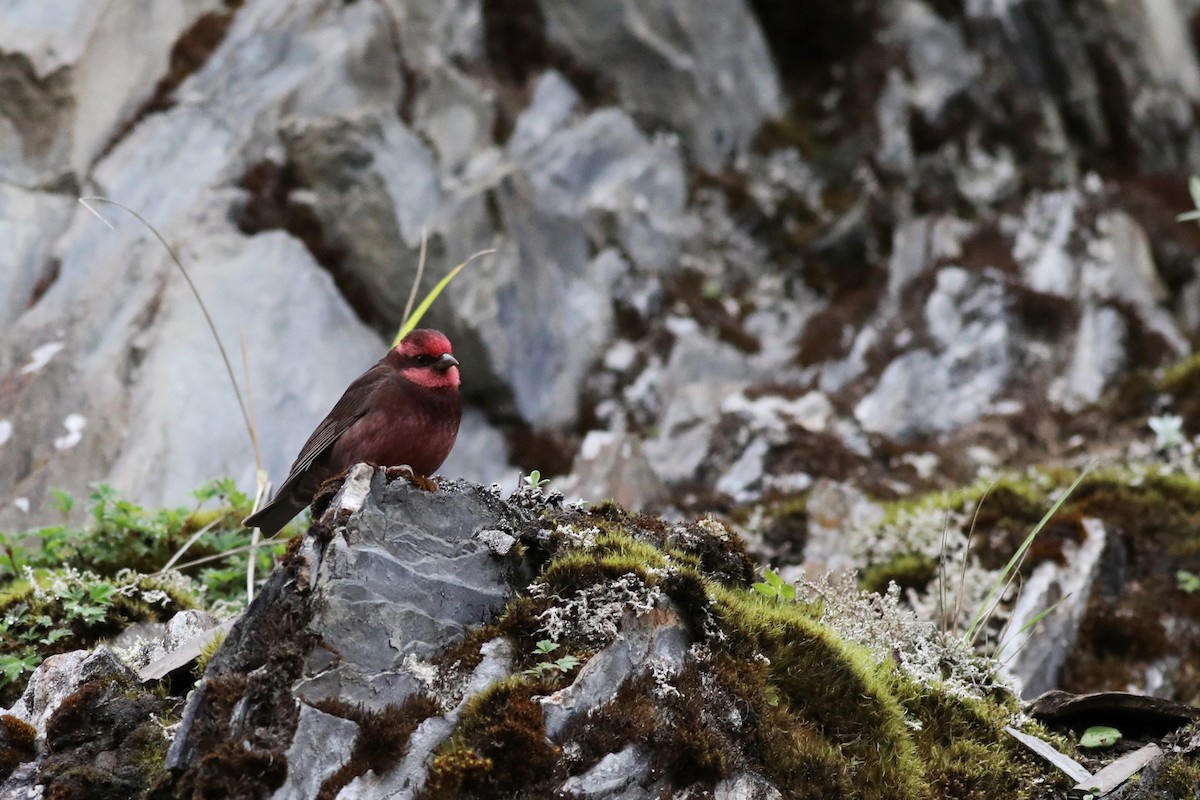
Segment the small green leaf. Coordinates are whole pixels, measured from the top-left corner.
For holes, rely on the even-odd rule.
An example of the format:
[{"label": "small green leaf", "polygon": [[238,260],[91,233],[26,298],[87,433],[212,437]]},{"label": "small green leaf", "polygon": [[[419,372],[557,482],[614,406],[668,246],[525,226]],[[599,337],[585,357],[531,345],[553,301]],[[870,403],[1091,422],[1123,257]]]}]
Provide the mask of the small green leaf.
[{"label": "small green leaf", "polygon": [[783,582],[782,578],[776,573],[769,569],[764,571],[764,577],[766,582],[772,586],[777,587],[781,586]]},{"label": "small green leaf", "polygon": [[51,491],[55,506],[65,515],[70,513],[75,503],[73,496],[61,489],[53,488]]},{"label": "small green leaf", "polygon": [[1080,747],[1087,749],[1105,748],[1113,746],[1121,737],[1120,731],[1114,728],[1105,726],[1092,726],[1085,731],[1080,740]]},{"label": "small green leaf", "polygon": [[752,589],[761,595],[772,598],[777,596],[778,593],[775,587],[765,583],[752,583]]},{"label": "small green leaf", "polygon": [[1178,570],[1176,574],[1177,584],[1178,588],[1182,591],[1190,594],[1200,590],[1200,576],[1187,570]]},{"label": "small green leaf", "polygon": [[535,647],[536,652],[544,655],[550,653],[559,648],[559,644],[550,640],[540,640]]},{"label": "small green leaf", "polygon": [[90,599],[97,604],[106,605],[110,603],[113,596],[116,591],[116,587],[108,583],[102,582],[90,585],[88,592]]}]

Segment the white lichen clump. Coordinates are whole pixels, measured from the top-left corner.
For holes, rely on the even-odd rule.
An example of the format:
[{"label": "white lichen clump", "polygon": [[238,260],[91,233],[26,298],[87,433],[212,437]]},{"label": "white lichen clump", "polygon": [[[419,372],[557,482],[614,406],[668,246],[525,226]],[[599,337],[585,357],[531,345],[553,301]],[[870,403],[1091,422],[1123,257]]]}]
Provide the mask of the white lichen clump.
[{"label": "white lichen clump", "polygon": [[890,660],[911,679],[923,685],[935,686],[955,696],[975,698],[997,687],[1011,693],[1012,688],[1000,674],[999,663],[976,652],[962,637],[945,631],[903,605],[899,588],[893,583],[884,595],[858,590],[852,576],[843,575],[837,578],[828,577],[821,583],[802,581],[797,586],[800,592],[821,603],[822,611],[820,622],[833,630],[842,638],[866,648],[879,663]]},{"label": "white lichen clump", "polygon": [[[651,611],[663,595],[657,586],[649,586],[638,575],[628,573],[614,580],[586,588],[568,597],[555,596],[555,604],[539,615],[542,622],[541,629],[551,641],[558,642],[568,633],[573,639],[581,639],[596,647],[604,646],[616,638],[621,621],[627,613],[643,614]],[[544,597],[547,589],[543,584],[532,584],[529,593],[536,597]]]}]

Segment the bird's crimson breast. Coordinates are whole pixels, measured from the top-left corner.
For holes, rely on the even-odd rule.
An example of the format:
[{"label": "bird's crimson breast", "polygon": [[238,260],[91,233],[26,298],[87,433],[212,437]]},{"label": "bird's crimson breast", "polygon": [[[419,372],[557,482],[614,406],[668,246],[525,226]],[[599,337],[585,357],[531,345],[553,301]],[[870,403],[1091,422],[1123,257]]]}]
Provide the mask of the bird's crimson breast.
[{"label": "bird's crimson breast", "polygon": [[418,474],[431,475],[440,467],[453,447],[457,434],[461,411],[457,393],[423,390],[415,391],[409,386],[403,391],[384,391],[369,412],[351,426],[333,446],[330,460],[335,470],[339,471],[361,461],[387,466],[409,465]]}]

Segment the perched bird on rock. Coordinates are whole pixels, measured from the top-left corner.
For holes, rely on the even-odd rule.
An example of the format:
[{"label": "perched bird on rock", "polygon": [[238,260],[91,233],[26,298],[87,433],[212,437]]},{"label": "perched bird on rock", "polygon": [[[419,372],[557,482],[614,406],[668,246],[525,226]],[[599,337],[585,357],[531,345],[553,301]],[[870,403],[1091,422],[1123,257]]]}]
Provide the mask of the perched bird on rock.
[{"label": "perched bird on rock", "polygon": [[304,445],[272,502],[244,520],[246,526],[259,528],[265,536],[273,535],[309,504],[322,483],[361,461],[386,466],[408,465],[417,474],[430,475],[445,461],[455,441],[461,418],[460,375],[448,338],[438,330],[418,329],[411,332],[383,358],[354,381]]}]

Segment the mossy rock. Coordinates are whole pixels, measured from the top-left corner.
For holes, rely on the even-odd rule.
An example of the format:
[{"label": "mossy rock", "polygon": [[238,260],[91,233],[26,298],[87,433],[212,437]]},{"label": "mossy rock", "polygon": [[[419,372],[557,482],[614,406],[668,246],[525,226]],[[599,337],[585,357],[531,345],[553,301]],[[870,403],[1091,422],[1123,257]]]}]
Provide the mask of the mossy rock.
[{"label": "mossy rock", "polygon": [[[1002,729],[1017,717],[1017,700],[1001,690],[968,698],[941,685],[938,676],[913,677],[892,660],[844,638],[822,621],[822,603],[771,600],[751,591],[752,572],[738,537],[716,521],[675,525],[602,506],[591,511],[546,509],[539,521],[540,545],[526,537],[525,546],[544,549],[532,592],[516,596],[492,624],[472,633],[440,665],[477,663],[479,645],[496,637],[509,637],[525,670],[471,701],[451,736],[436,751],[422,798],[549,797],[571,778],[584,775],[604,757],[638,747],[648,759],[646,791],[711,791],[718,782],[746,773],[758,774],[790,798],[978,798],[988,785],[1004,785],[1006,798],[1038,798],[1050,787],[1065,788],[1065,781],[1033,758]],[[574,719],[548,741],[541,713],[542,702],[575,681],[576,671],[529,673],[549,618],[567,619],[571,605],[603,597],[617,584],[666,598],[686,622],[694,642],[681,668],[666,677],[633,671],[606,702]],[[607,645],[593,630],[561,630],[558,641],[584,663]]]}]

